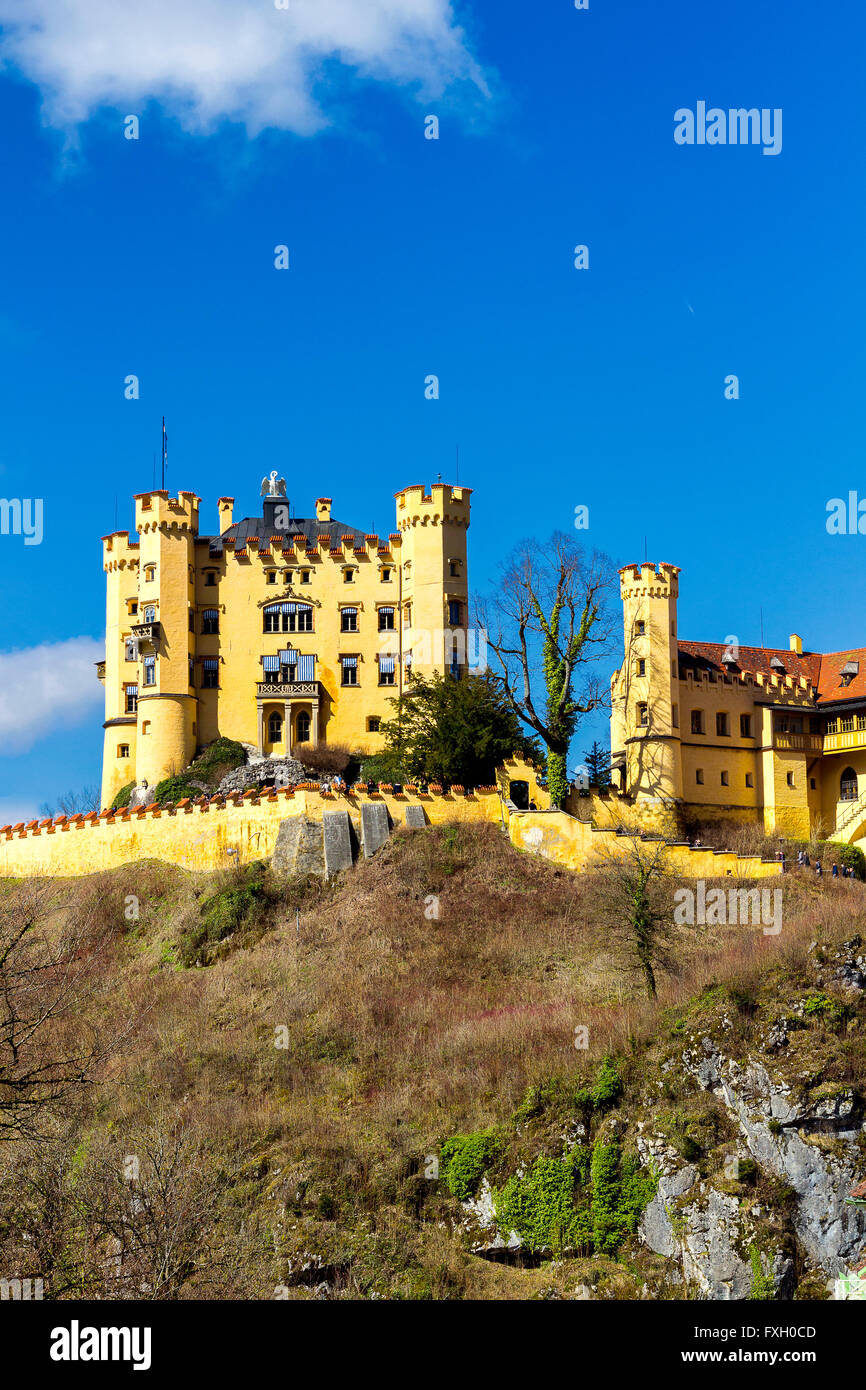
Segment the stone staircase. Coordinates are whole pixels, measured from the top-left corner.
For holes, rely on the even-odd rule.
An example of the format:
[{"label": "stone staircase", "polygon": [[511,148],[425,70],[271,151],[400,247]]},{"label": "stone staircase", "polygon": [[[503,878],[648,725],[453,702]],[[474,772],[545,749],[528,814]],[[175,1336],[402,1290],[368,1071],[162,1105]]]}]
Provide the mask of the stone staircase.
[{"label": "stone staircase", "polygon": [[847,804],[844,811],[837,814],[836,824],[829,838],[836,841],[845,829],[850,826],[859,818],[866,819],[866,789],[857,799]]}]

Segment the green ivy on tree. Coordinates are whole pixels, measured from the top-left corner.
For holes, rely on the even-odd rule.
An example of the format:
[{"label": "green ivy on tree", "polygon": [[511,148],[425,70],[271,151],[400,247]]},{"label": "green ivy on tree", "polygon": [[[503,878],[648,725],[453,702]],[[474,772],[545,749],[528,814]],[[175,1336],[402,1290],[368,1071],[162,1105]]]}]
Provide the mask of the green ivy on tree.
[{"label": "green ivy on tree", "polygon": [[499,680],[515,715],[543,740],[547,750],[547,786],[553,805],[563,807],[568,793],[567,762],[569,747],[582,716],[603,706],[608,696],[606,682],[598,679],[593,667],[609,651],[612,625],[608,604],[612,572],[610,562],[598,554],[587,558],[573,539],[557,532],[547,544],[528,543],[519,548],[506,567],[500,590],[489,604],[480,606],[479,615],[501,670]]}]

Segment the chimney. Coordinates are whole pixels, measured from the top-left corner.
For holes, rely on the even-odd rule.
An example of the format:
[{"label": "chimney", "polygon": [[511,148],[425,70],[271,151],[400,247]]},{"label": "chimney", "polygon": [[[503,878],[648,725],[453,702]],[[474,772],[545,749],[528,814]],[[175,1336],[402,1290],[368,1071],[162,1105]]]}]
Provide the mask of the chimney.
[{"label": "chimney", "polygon": [[286,497],[279,495],[277,496],[267,496],[262,499],[263,516],[265,537],[269,537],[273,534],[288,532],[290,525],[290,503]]},{"label": "chimney", "polygon": [[789,645],[790,651],[801,657],[803,653],[803,647],[802,640],[798,634],[791,634],[789,640]]},{"label": "chimney", "polygon": [[331,503],[332,499],[328,497],[323,497],[316,500],[316,519],[320,522],[329,522],[331,518]]},{"label": "chimney", "polygon": [[229,497],[223,497],[218,500],[218,506],[220,533],[221,534],[231,527],[233,523],[233,505],[234,499]]}]

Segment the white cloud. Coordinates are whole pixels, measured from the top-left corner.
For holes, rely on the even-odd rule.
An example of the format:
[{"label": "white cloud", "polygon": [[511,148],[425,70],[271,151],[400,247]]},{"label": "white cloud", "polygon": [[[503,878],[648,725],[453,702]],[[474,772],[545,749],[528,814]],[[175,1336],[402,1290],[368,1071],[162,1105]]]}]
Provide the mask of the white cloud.
[{"label": "white cloud", "polygon": [[204,134],[226,119],[244,124],[251,135],[269,126],[309,135],[329,122],[317,99],[327,65],[328,77],[335,75],[334,63],[368,78],[416,88],[422,98],[434,97],[453,82],[470,82],[486,93],[483,77],[454,18],[450,0],[290,0],[288,9],[277,9],[273,0],[0,0],[0,60],[40,87],[46,122],[59,127],[75,127],[106,106],[137,115],[150,98],[156,99],[190,131]]},{"label": "white cloud", "polygon": [[46,740],[59,728],[77,724],[98,714],[104,700],[104,692],[97,679],[94,663],[104,658],[104,643],[89,637],[78,637],[54,644],[47,644],[0,655],[0,756],[26,751],[39,741]]}]

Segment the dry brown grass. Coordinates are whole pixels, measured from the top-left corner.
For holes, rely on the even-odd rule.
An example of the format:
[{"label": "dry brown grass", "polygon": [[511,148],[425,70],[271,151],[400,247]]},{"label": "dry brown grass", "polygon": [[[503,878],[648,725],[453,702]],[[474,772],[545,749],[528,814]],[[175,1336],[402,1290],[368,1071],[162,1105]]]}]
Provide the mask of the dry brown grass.
[{"label": "dry brown grass", "polygon": [[[307,1218],[311,1205],[364,1217],[384,1243],[381,1261],[392,1269],[399,1249],[428,1241],[429,1233],[406,1223],[419,1165],[448,1135],[506,1123],[531,1086],[582,1086],[604,1053],[635,1054],[655,1036],[672,1011],[720,980],[745,995],[774,973],[792,982],[803,977],[808,944],[850,936],[864,916],[866,885],[786,876],[784,926],[780,937],[764,936],[759,927],[681,928],[676,939],[675,968],[659,976],[659,999],[650,1002],[612,942],[598,910],[599,883],[515,851],[496,826],[454,825],[397,837],[372,861],[360,864],[336,889],[294,883],[271,909],[264,936],[205,969],[178,970],[173,963],[177,933],[198,914],[198,896],[214,892],[213,880],[145,863],[67,887],[70,895],[101,906],[115,952],[94,1009],[103,1028],[134,1022],[130,1044],[108,1062],[82,1124],[132,1131],[156,1103],[205,1139],[237,1190],[268,1211],[268,1223]],[[449,1242],[447,1255],[431,1255],[444,1289],[476,1287]],[[123,911],[131,893],[141,902],[139,922],[127,922]],[[590,1052],[575,1050],[574,1029],[589,1027]]]}]

